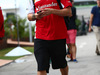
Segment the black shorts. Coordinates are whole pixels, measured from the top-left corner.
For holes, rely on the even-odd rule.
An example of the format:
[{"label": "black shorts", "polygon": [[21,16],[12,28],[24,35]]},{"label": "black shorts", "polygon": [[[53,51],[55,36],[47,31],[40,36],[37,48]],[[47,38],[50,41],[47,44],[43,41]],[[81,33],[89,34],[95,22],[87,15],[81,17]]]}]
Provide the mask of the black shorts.
[{"label": "black shorts", "polygon": [[50,63],[50,58],[52,62],[52,68],[54,69],[65,68],[67,66],[67,62],[65,58],[66,58],[66,40],[64,39],[59,40],[55,40],[51,41],[53,40],[47,41],[48,40],[35,39],[34,42],[34,52],[38,67],[38,71],[43,71],[44,70],[48,71]]}]

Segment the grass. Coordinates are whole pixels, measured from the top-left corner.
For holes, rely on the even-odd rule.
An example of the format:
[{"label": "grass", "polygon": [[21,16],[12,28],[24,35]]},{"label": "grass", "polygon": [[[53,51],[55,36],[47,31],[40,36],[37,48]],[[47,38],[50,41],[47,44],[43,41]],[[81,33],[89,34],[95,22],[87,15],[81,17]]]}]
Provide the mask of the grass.
[{"label": "grass", "polygon": [[82,5],[78,6],[80,5],[75,5],[75,7],[86,7],[95,6],[97,4],[92,4],[94,5]]},{"label": "grass", "polygon": [[[16,47],[11,47],[13,48],[8,48],[0,50],[0,59],[13,60],[18,59],[16,58],[24,57],[22,56],[5,56],[5,54],[6,54],[11,51],[11,50],[15,48]],[[28,51],[33,53],[34,52],[33,47],[21,47],[23,48],[27,50],[28,50]]]}]

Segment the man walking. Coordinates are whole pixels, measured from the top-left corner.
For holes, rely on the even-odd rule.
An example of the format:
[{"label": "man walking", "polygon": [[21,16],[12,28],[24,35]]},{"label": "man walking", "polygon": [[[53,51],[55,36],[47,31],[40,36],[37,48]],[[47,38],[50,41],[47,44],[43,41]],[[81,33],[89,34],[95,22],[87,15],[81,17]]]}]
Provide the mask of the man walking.
[{"label": "man walking", "polygon": [[91,26],[93,26],[93,30],[96,36],[97,42],[97,47],[96,51],[97,55],[100,55],[100,0],[97,0],[97,6],[94,6],[92,9],[90,18],[89,31],[90,33],[91,29]]},{"label": "man walking", "polygon": [[76,36],[77,32],[75,20],[76,20],[76,8],[74,6],[74,1],[73,0],[69,0],[71,1],[73,6],[71,7],[72,11],[72,16],[70,18],[70,22],[68,26],[67,24],[67,30],[68,38],[66,38],[66,42],[68,46],[69,50],[68,48],[69,52],[69,54],[68,52],[67,57],[70,57],[72,59],[69,61],[77,62],[76,55],[76,50],[77,52],[76,47]]},{"label": "man walking", "polygon": [[[29,8],[28,19],[31,21],[36,20],[36,29],[35,33],[34,48],[34,52],[37,63],[38,69],[37,75],[47,75],[46,71],[47,72],[49,72],[49,68],[50,60],[51,58],[52,64],[53,69],[60,69],[62,75],[68,75],[68,67],[66,59],[65,60],[66,54],[66,37],[67,33],[66,32],[67,30],[64,19],[64,16],[68,16],[71,15],[71,6],[72,6],[70,1],[68,0],[60,0],[61,3],[64,8],[65,9],[60,9],[58,4],[57,1],[58,0],[35,0],[35,2],[33,6],[33,4],[32,0],[30,0],[29,3]],[[32,7],[35,6],[35,13],[34,11],[34,7]]]}]

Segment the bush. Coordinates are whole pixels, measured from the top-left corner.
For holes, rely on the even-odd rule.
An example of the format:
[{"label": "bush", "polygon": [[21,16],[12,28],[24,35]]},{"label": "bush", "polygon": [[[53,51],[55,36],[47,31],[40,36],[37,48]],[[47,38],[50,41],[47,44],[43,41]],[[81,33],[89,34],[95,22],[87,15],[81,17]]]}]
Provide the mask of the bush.
[{"label": "bush", "polygon": [[76,21],[76,26],[78,32],[79,30],[79,26],[81,25],[81,21],[78,19],[76,19],[75,23]]},{"label": "bush", "polygon": [[[18,24],[19,32],[19,36],[20,40],[23,39],[30,37],[29,36],[29,26],[27,25],[29,25],[26,20],[27,19],[23,19],[18,16],[17,15],[17,20],[16,22],[16,17],[15,16],[11,16],[7,17],[7,18],[4,23],[5,25],[5,34],[8,39],[9,37],[13,39],[17,40],[17,35],[18,37],[17,32],[17,26]],[[32,35],[34,32],[33,30]],[[33,26],[32,30],[34,28]],[[16,26],[16,24],[17,24],[17,25]]]}]

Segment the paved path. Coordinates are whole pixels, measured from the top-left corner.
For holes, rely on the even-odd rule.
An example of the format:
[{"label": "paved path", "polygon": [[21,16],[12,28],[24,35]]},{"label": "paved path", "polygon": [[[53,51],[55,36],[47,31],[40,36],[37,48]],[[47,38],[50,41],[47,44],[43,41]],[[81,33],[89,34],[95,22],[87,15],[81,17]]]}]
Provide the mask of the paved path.
[{"label": "paved path", "polygon": [[91,10],[93,6],[89,6],[91,7],[77,7],[77,9],[76,7],[77,15],[81,16],[79,15],[83,15],[85,17],[90,17]]},{"label": "paved path", "polygon": [[10,63],[14,61],[12,60],[4,60],[0,59],[0,67],[1,67]]},{"label": "paved path", "polygon": [[[77,42],[76,40],[77,48],[77,55],[78,63],[70,62],[68,62],[69,66],[69,75],[100,75],[100,56],[98,56],[95,54],[95,50],[96,46],[95,47],[96,41],[94,33],[88,33],[88,35],[84,36],[77,36]],[[36,75],[37,66],[36,63],[34,56],[35,55],[29,55],[31,56],[26,56],[22,58],[18,59],[10,64],[0,68],[0,75]],[[50,73],[47,75],[61,75],[59,71],[60,70],[53,70],[51,67],[50,69]],[[67,60],[69,60],[68,58]]]}]

